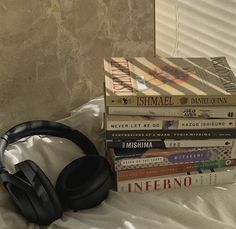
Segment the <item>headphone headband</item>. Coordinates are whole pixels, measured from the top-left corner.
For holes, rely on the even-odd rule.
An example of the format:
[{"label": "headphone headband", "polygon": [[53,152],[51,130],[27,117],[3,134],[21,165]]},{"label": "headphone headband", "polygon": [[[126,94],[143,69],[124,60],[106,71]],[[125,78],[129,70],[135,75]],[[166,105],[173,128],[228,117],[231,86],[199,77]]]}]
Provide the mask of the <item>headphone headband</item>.
[{"label": "headphone headband", "polygon": [[36,135],[46,135],[58,137],[65,138],[73,142],[83,150],[85,154],[91,154],[98,155],[98,151],[92,142],[83,134],[79,131],[61,123],[43,120],[37,120],[35,121],[31,121],[20,124],[8,130],[0,139],[0,172],[5,171],[4,160],[4,152],[8,145],[13,143],[25,137]]}]

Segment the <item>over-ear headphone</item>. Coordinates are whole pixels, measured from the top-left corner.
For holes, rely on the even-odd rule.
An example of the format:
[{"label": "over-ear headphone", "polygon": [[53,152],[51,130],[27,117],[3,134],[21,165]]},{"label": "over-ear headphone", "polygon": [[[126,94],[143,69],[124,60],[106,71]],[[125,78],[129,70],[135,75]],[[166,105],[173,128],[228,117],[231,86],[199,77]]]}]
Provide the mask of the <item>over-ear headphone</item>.
[{"label": "over-ear headphone", "polygon": [[[0,177],[6,189],[9,193],[18,209],[25,218],[34,223],[45,226],[51,223],[62,216],[63,209],[71,208],[75,211],[92,207],[101,203],[107,196],[112,183],[112,174],[109,164],[105,158],[99,155],[93,143],[84,135],[79,131],[60,123],[42,120],[38,121],[32,121],[23,123],[16,126],[7,131],[0,139]],[[73,161],[64,168],[57,178],[55,190],[47,177],[37,164],[30,160],[23,161],[15,165],[16,173],[12,174],[8,172],[4,166],[4,152],[8,145],[17,141],[22,138],[34,135],[47,135],[65,138],[73,142],[81,148],[86,155]]]}]

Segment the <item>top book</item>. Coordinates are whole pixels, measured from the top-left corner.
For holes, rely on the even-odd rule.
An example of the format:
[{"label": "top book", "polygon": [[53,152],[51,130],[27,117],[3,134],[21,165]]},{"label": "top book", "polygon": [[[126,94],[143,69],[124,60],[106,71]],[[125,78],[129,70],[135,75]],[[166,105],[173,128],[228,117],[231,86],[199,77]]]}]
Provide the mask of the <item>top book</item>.
[{"label": "top book", "polygon": [[168,58],[160,57],[146,58],[142,57],[130,58],[113,57],[115,58],[104,59],[105,79],[105,98],[106,106],[110,107],[115,106],[117,107],[122,106],[156,106],[209,106],[236,105],[236,78],[225,57],[217,57],[205,58],[201,57],[195,58]]}]

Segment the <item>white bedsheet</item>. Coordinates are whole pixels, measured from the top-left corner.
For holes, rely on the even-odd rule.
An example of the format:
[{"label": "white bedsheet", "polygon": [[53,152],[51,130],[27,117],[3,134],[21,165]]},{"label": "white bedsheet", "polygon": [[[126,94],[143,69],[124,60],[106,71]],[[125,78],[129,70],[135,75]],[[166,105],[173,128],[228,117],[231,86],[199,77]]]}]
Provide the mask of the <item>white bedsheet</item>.
[{"label": "white bedsheet", "polygon": [[[218,187],[193,188],[189,190],[183,190],[161,191],[149,193],[118,193],[111,191],[108,198],[100,205],[94,208],[77,212],[68,211],[64,212],[63,217],[55,221],[49,226],[44,228],[57,229],[81,229],[85,228],[126,229],[172,228],[176,229],[183,228],[194,228],[198,229],[209,228],[231,229],[236,227],[236,184],[231,184]],[[74,159],[82,155],[81,151],[75,145],[64,139],[53,137],[44,137],[34,136],[10,146],[5,153],[5,160],[8,167],[12,172],[14,169],[14,164],[26,159],[30,159],[37,163],[44,171],[48,176],[52,183],[55,184],[57,176],[63,167]],[[103,145],[103,139],[100,134],[101,130],[102,116],[104,109],[102,96],[71,112],[70,117],[60,121],[66,124],[78,129],[88,136],[94,142],[101,154],[104,154]],[[40,227],[26,221],[22,216],[18,214],[11,201],[8,194],[3,187],[0,187],[0,228],[5,229],[40,228]]]}]

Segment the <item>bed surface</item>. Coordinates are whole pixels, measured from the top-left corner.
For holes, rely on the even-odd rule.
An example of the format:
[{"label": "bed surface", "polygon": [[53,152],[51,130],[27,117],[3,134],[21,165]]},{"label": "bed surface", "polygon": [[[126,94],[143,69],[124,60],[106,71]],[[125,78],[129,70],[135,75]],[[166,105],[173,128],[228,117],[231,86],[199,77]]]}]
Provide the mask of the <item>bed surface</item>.
[{"label": "bed surface", "polygon": [[[218,187],[213,186],[207,187],[198,187],[186,190],[178,190],[162,191],[146,193],[118,193],[111,190],[107,199],[100,205],[94,208],[77,212],[69,211],[64,212],[63,217],[57,220],[47,227],[41,228],[60,229],[81,229],[85,228],[126,229],[167,228],[181,229],[192,228],[200,229],[207,228],[212,228],[229,229],[236,228],[236,184],[231,184]],[[9,170],[14,171],[14,164],[27,159],[32,160],[39,165],[49,178],[54,185],[59,173],[69,162],[84,154],[74,144],[64,139],[53,137],[34,136],[20,141],[16,144],[9,146],[5,154],[5,161]],[[71,116],[59,121],[75,128],[77,128],[90,138],[96,146],[100,153],[104,156],[103,143],[103,138],[101,132],[102,119],[104,108],[104,102],[102,97],[99,97],[71,112]],[[24,228],[35,229],[40,227],[26,221],[22,216],[18,214],[5,189],[1,185],[0,190],[0,229],[22,229]]]}]

